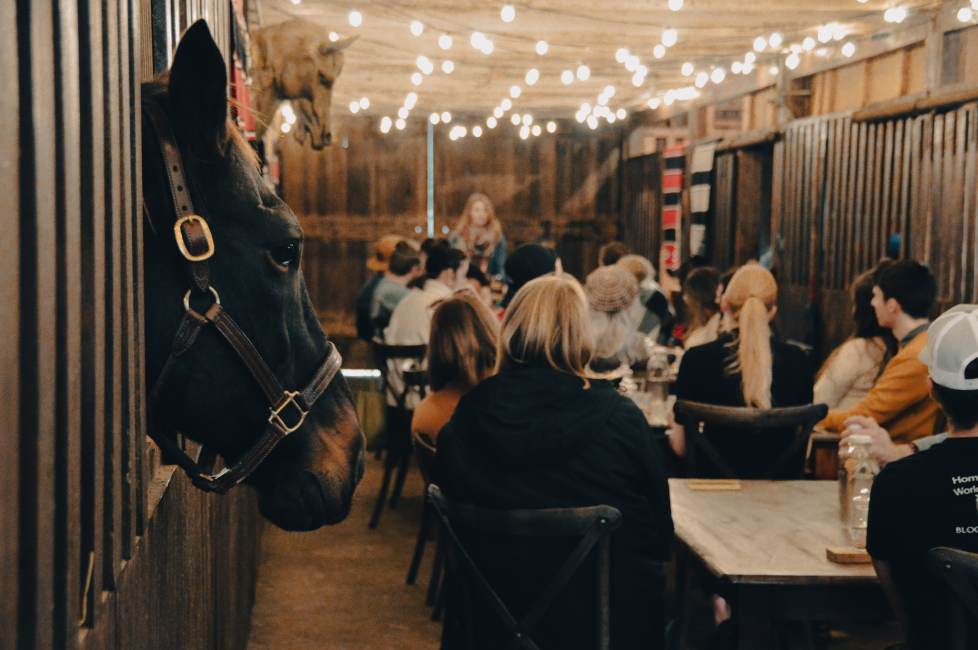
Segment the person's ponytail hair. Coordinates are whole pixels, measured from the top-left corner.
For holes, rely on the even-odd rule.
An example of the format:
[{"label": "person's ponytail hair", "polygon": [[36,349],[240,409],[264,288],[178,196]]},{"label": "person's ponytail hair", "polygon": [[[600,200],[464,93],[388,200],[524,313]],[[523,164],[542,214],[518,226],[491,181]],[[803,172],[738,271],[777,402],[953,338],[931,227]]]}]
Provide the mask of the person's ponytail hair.
[{"label": "person's ponytail hair", "polygon": [[777,301],[777,284],[770,272],[757,265],[745,265],[731,279],[724,296],[734,313],[734,318],[738,325],[737,337],[734,342],[736,353],[728,367],[728,371],[740,374],[744,401],[747,407],[772,408],[771,391],[773,361],[771,343],[770,311]]}]

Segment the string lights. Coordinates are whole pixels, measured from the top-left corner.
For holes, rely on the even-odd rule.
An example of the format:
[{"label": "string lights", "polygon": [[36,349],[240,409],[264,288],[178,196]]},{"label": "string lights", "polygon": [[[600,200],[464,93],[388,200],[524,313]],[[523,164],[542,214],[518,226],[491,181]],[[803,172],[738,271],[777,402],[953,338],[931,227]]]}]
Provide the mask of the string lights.
[{"label": "string lights", "polygon": [[[732,75],[749,75],[759,66],[770,77],[775,77],[785,70],[797,70],[806,55],[826,58],[834,55],[850,59],[856,55],[859,42],[872,37],[866,34],[851,36],[852,26],[839,21],[832,21],[806,29],[791,28],[787,37],[780,31],[757,35],[748,41],[749,46],[742,57],[721,61],[685,60],[678,66],[687,86],[666,88],[624,98],[625,105],[632,106],[636,100],[653,110],[679,102],[695,100],[709,84],[721,85]],[[671,48],[679,43],[679,28],[667,25],[660,32],[658,41],[645,51],[650,58],[647,65],[626,47],[615,48],[614,59],[630,74],[632,86],[644,87],[652,66],[660,76],[660,60],[667,59]],[[487,130],[494,129],[513,107],[512,101],[520,98],[546,79],[538,67],[528,67],[519,82],[509,86],[507,94],[479,126],[452,125],[450,136],[454,140],[469,136],[480,137]],[[627,118],[628,112],[624,105],[613,110],[609,105],[618,92],[608,83],[592,102],[583,102],[575,115],[577,121],[595,130],[603,122],[611,124]],[[553,47],[547,40],[490,32],[472,31],[465,37],[472,48],[486,56],[495,53],[495,37],[525,41],[530,55],[547,56]],[[410,74],[410,83],[417,88],[438,68],[447,76],[455,71],[453,60],[432,61],[426,54],[417,54],[415,62],[416,70]],[[515,113],[509,117],[522,139],[557,131],[557,122],[535,123],[529,113]],[[403,130],[411,112],[419,102],[417,93],[409,92],[395,119],[385,116],[379,120],[379,130],[388,134],[393,128]],[[576,65],[561,70],[556,80],[565,86],[588,82],[592,76],[592,68],[579,60]],[[877,20],[890,24],[904,23],[912,13],[907,5],[893,4],[875,14]],[[978,21],[978,0],[963,0],[956,16],[959,22],[968,23]],[[440,28],[417,19],[408,21],[407,28],[412,37],[421,38],[430,30]],[[499,20],[507,25],[518,19],[516,7],[510,3],[499,6]],[[438,48],[449,51],[460,34],[436,31]],[[353,8],[347,15],[349,26],[361,28],[366,20],[363,13]],[[370,99],[363,97],[349,103],[350,112],[356,114],[370,109]],[[451,122],[450,113],[434,111],[428,116],[432,126]],[[669,11],[680,12],[685,8],[685,0],[666,0]],[[291,129],[294,122],[283,119],[282,129]],[[330,31],[329,38],[335,43],[340,35]],[[520,15],[522,23],[530,19]],[[290,0],[296,5],[303,0]]]}]

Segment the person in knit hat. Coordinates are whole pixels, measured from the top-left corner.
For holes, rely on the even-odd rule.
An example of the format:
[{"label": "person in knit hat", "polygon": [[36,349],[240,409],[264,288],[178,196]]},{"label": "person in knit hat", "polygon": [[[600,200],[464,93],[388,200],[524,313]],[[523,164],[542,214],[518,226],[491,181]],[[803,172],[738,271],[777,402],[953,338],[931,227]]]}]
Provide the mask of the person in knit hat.
[{"label": "person in knit hat", "polygon": [[623,365],[631,365],[645,359],[646,355],[643,338],[632,318],[633,306],[639,295],[639,286],[634,276],[619,265],[609,265],[597,268],[586,278],[585,291],[588,300],[594,345],[594,356],[591,362],[592,371],[603,373],[612,371]]}]

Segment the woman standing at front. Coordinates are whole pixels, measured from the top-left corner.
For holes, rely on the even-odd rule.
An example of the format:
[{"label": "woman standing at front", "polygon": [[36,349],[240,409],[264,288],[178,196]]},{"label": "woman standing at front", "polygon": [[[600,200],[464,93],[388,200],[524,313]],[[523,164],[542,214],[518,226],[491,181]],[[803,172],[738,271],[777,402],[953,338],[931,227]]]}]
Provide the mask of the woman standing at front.
[{"label": "woman standing at front", "polygon": [[470,263],[491,276],[503,277],[506,258],[506,242],[501,225],[496,217],[493,205],[487,195],[480,193],[473,193],[467,198],[462,214],[449,238],[452,245],[467,252],[470,259]]},{"label": "woman standing at front", "polygon": [[[455,500],[493,509],[531,509],[609,504],[622,512],[622,526],[611,536],[611,640],[615,650],[661,649],[663,645],[663,563],[668,557],[673,531],[666,478],[643,413],[608,381],[591,379],[586,369],[592,355],[587,302],[580,284],[568,275],[551,275],[532,280],[515,295],[503,322],[497,358],[497,372],[464,396],[440,436],[434,476],[446,495]],[[558,539],[539,544],[500,543],[482,537],[466,539],[467,546],[511,611],[524,611],[567,556]],[[593,647],[596,631],[593,574],[585,570],[578,574],[531,635],[541,648],[581,649]],[[452,608],[457,599],[449,596],[442,648],[458,648],[468,631],[481,648],[501,648],[506,637],[492,608],[480,607],[469,631]]]}]

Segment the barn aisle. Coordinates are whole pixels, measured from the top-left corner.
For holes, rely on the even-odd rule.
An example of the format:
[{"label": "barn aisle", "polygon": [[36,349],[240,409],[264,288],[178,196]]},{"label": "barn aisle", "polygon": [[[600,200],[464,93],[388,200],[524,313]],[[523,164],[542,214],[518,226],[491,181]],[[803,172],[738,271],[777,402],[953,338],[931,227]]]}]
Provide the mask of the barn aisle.
[{"label": "barn aisle", "polygon": [[422,505],[422,481],[413,466],[397,510],[385,511],[377,530],[368,530],[367,522],[379,488],[383,465],[371,455],[349,519],[340,524],[311,533],[288,533],[267,525],[264,534],[249,648],[253,650],[305,649],[426,650],[439,647],[440,625],[431,621],[424,600],[433,548],[429,543],[417,586],[406,586],[404,579],[413,547]]}]

